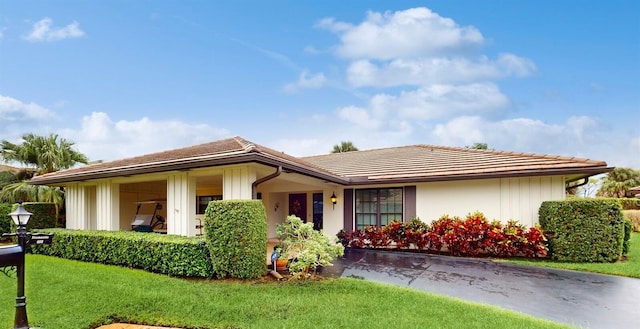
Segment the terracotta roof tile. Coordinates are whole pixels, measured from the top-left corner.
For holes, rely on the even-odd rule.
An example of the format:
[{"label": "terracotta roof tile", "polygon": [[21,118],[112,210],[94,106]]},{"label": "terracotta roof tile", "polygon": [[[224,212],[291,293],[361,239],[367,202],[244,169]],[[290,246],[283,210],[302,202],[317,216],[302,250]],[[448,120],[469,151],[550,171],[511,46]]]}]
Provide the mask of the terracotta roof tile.
[{"label": "terracotta roof tile", "polygon": [[474,176],[508,174],[545,171],[577,171],[588,168],[606,168],[606,162],[578,158],[522,153],[424,145],[407,146],[331,154],[301,158],[342,176],[372,180],[449,177],[458,176]]},{"label": "terracotta roof tile", "polygon": [[284,166],[286,170],[346,185],[402,180],[415,181],[459,179],[473,177],[483,178],[499,176],[507,176],[574,173],[599,173],[608,171],[605,162],[576,158],[556,156],[424,145],[407,146],[341,153],[298,158],[249,141],[238,136],[208,143],[113,161],[95,164],[52,173],[33,178],[31,182],[35,184],[52,184],[137,174],[189,169],[238,163],[256,162],[276,166]]}]

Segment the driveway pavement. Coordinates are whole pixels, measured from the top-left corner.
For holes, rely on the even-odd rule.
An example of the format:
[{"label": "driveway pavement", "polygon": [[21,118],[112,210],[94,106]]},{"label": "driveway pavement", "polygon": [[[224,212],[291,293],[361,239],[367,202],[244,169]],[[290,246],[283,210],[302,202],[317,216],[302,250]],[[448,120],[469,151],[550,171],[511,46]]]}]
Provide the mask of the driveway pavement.
[{"label": "driveway pavement", "polygon": [[345,257],[334,262],[334,267],[323,268],[323,275],[361,278],[446,295],[480,303],[493,305],[543,318],[586,328],[600,329],[624,328],[640,328],[640,279],[499,263],[486,259],[475,259],[411,253],[377,251],[352,249],[345,252]]}]

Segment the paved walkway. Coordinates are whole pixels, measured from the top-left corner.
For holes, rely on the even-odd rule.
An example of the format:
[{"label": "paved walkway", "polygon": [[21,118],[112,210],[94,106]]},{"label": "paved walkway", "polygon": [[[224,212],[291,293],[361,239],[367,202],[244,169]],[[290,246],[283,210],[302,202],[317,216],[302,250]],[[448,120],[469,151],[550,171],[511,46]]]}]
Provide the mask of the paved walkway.
[{"label": "paved walkway", "polygon": [[397,285],[450,296],[505,308],[558,322],[594,329],[627,328],[640,328],[640,279],[613,276],[500,263],[485,259],[475,259],[410,253],[363,250],[347,250],[344,258],[334,262],[335,266],[323,269],[323,275],[362,278],[373,281]]}]

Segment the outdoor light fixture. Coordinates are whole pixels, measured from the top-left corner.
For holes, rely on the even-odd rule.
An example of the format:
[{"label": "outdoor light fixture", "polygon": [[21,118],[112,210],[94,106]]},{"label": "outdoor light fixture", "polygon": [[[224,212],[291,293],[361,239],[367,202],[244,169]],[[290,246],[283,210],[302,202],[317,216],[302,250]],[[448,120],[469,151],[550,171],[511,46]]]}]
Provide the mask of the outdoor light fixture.
[{"label": "outdoor light fixture", "polygon": [[13,212],[8,214],[12,219],[15,225],[19,227],[24,226],[26,226],[29,220],[32,215],[33,214],[27,211],[26,211],[21,202],[18,203],[18,208]]},{"label": "outdoor light fixture", "polygon": [[18,245],[21,250],[20,260],[17,264],[17,286],[16,309],[14,325],[13,329],[29,329],[26,308],[26,299],[24,291],[24,275],[25,264],[24,264],[26,245],[30,236],[26,229],[26,226],[32,214],[24,209],[22,202],[18,202],[18,208],[13,212],[8,214],[13,220],[18,227],[15,235],[18,239]]},{"label": "outdoor light fixture", "polygon": [[335,209],[335,206],[337,202],[337,195],[336,197],[335,192],[333,192],[330,198],[330,202],[331,201],[333,205],[333,209]]}]

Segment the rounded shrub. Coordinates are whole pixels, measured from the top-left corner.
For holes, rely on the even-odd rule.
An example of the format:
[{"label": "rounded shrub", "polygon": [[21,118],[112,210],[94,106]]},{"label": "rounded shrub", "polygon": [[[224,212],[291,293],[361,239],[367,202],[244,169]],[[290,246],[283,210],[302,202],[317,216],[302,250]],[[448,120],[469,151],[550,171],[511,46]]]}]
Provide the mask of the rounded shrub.
[{"label": "rounded shrub", "polygon": [[231,277],[243,279],[253,279],[258,278],[266,273],[266,262],[265,257],[267,250],[267,222],[266,213],[263,203],[259,200],[223,200],[210,203],[205,213],[204,227],[206,243],[209,249],[213,270],[213,274],[219,278]]}]

